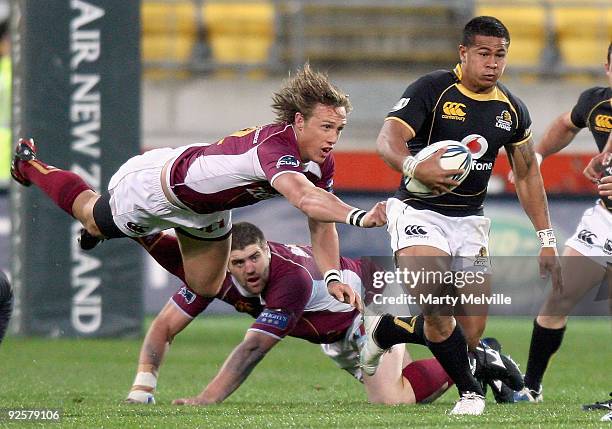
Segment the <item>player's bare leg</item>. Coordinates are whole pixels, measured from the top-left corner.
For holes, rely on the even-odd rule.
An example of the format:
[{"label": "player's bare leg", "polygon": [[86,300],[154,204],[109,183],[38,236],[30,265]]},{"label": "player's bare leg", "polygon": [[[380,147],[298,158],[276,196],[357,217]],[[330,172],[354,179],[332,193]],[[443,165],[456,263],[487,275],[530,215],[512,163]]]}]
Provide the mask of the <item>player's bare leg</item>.
[{"label": "player's bare leg", "polygon": [[436,399],[447,390],[453,383],[438,362],[434,358],[416,361],[412,360],[404,344],[398,344],[390,349],[382,358],[376,374],[372,376],[364,375],[364,386],[370,403],[374,403],[390,405],[401,404],[428,403]]},{"label": "player's bare leg", "polygon": [[187,284],[199,295],[209,297],[215,296],[219,291],[226,274],[231,245],[231,235],[224,239],[216,241],[207,241],[195,239],[184,234],[177,230],[177,236],[179,243],[183,260],[183,265]]}]

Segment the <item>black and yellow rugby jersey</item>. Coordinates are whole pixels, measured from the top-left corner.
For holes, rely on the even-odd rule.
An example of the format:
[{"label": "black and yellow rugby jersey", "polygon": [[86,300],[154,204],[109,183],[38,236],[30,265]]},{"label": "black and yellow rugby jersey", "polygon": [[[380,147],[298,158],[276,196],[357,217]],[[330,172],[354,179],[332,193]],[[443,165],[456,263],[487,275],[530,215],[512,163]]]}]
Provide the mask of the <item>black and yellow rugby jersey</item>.
[{"label": "black and yellow rugby jersey", "polygon": [[431,144],[443,140],[453,140],[462,142],[470,148],[473,157],[472,170],[462,184],[450,193],[434,197],[422,198],[408,192],[402,181],[394,197],[417,209],[428,209],[449,216],[458,216],[481,215],[488,184],[499,149],[507,145],[518,145],[526,143],[531,137],[529,112],[523,102],[513,95],[500,83],[489,94],[478,94],[471,91],[461,84],[461,66],[457,65],[453,71],[443,70],[433,72],[423,76],[410,85],[385,120],[396,120],[413,130],[415,137],[406,143],[412,155]]},{"label": "black and yellow rugby jersey", "polygon": [[598,147],[600,153],[605,146],[609,135],[612,130],[612,88],[606,87],[594,87],[583,92],[580,96],[577,103],[573,108],[571,112],[571,120],[574,125],[579,128],[583,128],[588,127],[593,136]]}]

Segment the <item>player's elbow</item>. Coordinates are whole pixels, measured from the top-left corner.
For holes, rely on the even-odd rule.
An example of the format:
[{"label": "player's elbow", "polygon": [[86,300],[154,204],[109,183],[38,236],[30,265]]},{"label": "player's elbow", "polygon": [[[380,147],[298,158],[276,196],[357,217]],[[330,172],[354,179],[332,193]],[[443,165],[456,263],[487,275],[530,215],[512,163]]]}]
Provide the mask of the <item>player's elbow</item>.
[{"label": "player's elbow", "polygon": [[[297,208],[309,217],[314,218],[316,217],[316,210],[322,205],[322,200],[319,195],[318,188],[312,188],[303,193],[297,201],[295,205]],[[319,191],[326,192],[321,190]]]}]

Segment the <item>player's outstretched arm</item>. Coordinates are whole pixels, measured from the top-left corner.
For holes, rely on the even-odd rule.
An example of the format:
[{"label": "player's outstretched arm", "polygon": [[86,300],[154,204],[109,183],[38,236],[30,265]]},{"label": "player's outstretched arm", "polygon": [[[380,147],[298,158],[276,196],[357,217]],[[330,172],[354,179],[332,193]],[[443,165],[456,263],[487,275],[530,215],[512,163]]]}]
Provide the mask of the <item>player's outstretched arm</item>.
[{"label": "player's outstretched arm", "polygon": [[193,320],[180,311],[173,303],[168,302],[152,323],[148,331],[141,348],[137,373],[132,387],[126,399],[126,402],[133,403],[143,403],[148,404],[155,403],[154,396],[157,383],[157,376],[164,357],[169,347],[175,336],[185,328]]},{"label": "player's outstretched arm", "polygon": [[345,203],[333,194],[315,186],[301,174],[285,173],[275,179],[272,185],[277,191],[287,198],[290,203],[312,219],[321,222],[343,222],[366,228],[386,225],[386,217],[376,204],[369,212],[357,209]]},{"label": "player's outstretched arm", "polygon": [[243,340],[232,352],[225,361],[222,367],[214,378],[198,396],[189,398],[174,399],[173,404],[178,405],[205,405],[221,403],[225,399],[241,385],[255,367],[263,358],[266,354],[279,340],[269,335],[253,331],[248,331]]},{"label": "player's outstretched arm", "polygon": [[550,274],[552,278],[553,289],[562,290],[562,281],[560,264],[556,246],[556,239],[551,226],[546,195],[540,171],[533,147],[533,142],[530,138],[527,142],[517,145],[510,145],[506,147],[515,178],[517,196],[536,230],[542,246],[539,257],[540,272],[541,276],[545,277]]}]

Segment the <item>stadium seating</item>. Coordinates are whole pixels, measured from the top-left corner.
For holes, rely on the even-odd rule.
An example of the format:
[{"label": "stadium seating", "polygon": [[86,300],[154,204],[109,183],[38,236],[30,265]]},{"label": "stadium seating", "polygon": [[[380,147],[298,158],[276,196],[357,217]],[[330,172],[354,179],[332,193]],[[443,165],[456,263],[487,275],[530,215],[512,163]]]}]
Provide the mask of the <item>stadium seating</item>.
[{"label": "stadium seating", "polygon": [[475,14],[494,16],[501,20],[508,27],[511,37],[511,49],[509,55],[510,67],[527,67],[534,68],[539,67],[540,63],[546,43],[546,13],[543,7],[535,1],[511,6],[505,3],[499,5],[488,2],[478,6]]},{"label": "stadium seating", "polygon": [[276,37],[275,24],[275,8],[271,1],[243,2],[236,2],[208,1],[204,4],[202,12],[208,40],[212,49],[212,59],[218,64],[250,65],[259,64],[264,64],[268,61]]},{"label": "stadium seating", "polygon": [[171,1],[143,1],[141,10],[142,32],[142,59],[149,71],[177,66],[186,68],[191,60],[194,47],[197,41],[198,32],[197,27],[195,3],[191,0]]},{"label": "stadium seating", "polygon": [[553,9],[555,31],[563,65],[572,68],[592,67],[599,69],[605,60],[605,53],[612,37],[612,3],[608,3],[608,7],[576,6],[576,4],[569,6],[564,5],[565,2],[560,2]]}]

